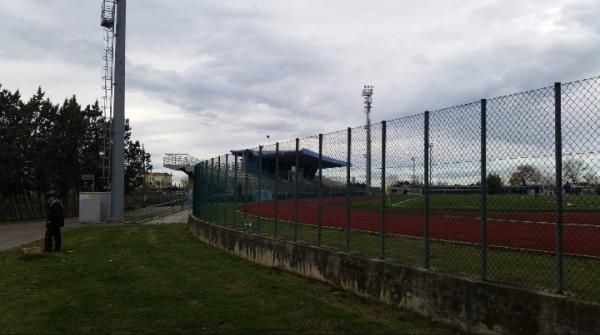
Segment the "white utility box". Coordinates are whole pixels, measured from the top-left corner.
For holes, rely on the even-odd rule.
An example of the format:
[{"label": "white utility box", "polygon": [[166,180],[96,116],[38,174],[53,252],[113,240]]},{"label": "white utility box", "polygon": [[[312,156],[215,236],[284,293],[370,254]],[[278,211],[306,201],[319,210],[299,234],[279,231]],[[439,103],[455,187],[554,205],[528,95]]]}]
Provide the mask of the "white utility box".
[{"label": "white utility box", "polygon": [[108,222],[110,215],[111,192],[79,192],[79,223],[101,223]]}]

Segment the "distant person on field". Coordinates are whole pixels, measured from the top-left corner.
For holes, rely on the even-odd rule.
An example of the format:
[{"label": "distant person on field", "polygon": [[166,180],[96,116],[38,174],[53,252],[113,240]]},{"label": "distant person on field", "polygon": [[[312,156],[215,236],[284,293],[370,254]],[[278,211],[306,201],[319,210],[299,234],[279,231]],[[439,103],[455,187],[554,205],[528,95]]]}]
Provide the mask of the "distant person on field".
[{"label": "distant person on field", "polygon": [[60,251],[61,247],[61,233],[60,229],[64,224],[64,209],[62,204],[57,198],[56,194],[52,191],[47,194],[48,209],[48,213],[46,227],[47,228],[45,236],[45,251],[49,252],[52,251],[53,240],[54,238],[54,251]]},{"label": "distant person on field", "polygon": [[564,192],[566,195],[570,195],[572,192],[572,186],[568,180],[564,186],[563,185]]}]

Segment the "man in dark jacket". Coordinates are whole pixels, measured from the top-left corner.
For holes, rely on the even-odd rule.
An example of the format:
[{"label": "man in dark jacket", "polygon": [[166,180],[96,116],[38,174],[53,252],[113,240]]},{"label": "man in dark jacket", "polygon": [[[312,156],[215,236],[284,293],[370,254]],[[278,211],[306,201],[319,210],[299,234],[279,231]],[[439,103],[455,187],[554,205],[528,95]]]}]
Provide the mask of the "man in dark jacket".
[{"label": "man in dark jacket", "polygon": [[64,211],[62,203],[58,200],[54,192],[50,192],[47,194],[48,206],[48,213],[46,227],[47,228],[45,236],[45,251],[52,251],[52,240],[54,239],[55,244],[54,251],[60,251],[61,245],[61,233],[60,229],[64,224]]}]

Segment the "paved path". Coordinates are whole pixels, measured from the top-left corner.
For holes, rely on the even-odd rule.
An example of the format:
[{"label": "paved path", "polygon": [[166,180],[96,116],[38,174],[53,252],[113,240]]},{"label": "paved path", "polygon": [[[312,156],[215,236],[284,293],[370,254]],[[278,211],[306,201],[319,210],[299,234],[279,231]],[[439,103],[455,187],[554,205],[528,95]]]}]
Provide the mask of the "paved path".
[{"label": "paved path", "polygon": [[[6,250],[34,241],[39,240],[44,238],[45,230],[45,221],[43,218],[42,220],[23,223],[8,224],[0,225],[0,251]],[[65,225],[64,230],[68,230],[82,226],[78,222],[76,218],[67,218],[65,221]],[[40,240],[40,247],[42,243]]]},{"label": "paved path", "polygon": [[185,209],[185,210],[166,216],[161,218],[155,219],[145,223],[143,224],[166,224],[183,223],[187,223],[189,215],[190,215],[190,209]]},{"label": "paved path", "polygon": [[[43,239],[45,232],[45,220],[38,220],[24,223],[6,224],[0,226],[0,251],[4,251],[34,241]],[[150,221],[144,224],[163,224],[186,223],[189,215],[189,209],[185,210],[160,218]],[[78,223],[77,218],[66,218],[63,231],[66,231],[87,226],[94,226],[94,224],[87,224],[83,225]],[[102,226],[118,226],[122,224],[102,224]],[[42,241],[40,241],[40,246],[42,246]]]}]

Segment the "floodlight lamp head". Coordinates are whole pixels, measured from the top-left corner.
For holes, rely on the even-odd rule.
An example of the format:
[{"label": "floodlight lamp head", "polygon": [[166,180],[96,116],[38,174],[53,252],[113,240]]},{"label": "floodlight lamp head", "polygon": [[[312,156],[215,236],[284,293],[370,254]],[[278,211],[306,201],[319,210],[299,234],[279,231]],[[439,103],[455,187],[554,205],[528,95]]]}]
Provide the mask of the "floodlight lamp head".
[{"label": "floodlight lamp head", "polygon": [[362,95],[365,97],[371,97],[373,94],[373,86],[371,85],[364,85],[363,92],[362,90]]}]

